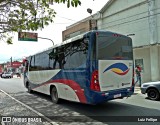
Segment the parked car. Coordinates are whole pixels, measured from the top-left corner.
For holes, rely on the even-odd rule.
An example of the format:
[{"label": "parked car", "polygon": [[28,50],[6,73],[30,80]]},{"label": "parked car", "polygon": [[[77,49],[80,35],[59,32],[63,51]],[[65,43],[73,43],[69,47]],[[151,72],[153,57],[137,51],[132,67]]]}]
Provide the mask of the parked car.
[{"label": "parked car", "polygon": [[0,76],[3,78],[13,78],[13,77],[12,73],[4,73]]},{"label": "parked car", "polygon": [[3,73],[1,71],[0,76],[1,77]]},{"label": "parked car", "polygon": [[142,94],[146,94],[147,93],[148,98],[152,100],[159,100],[160,98],[160,81],[156,81],[158,82],[153,82],[143,83],[141,86],[141,92]]}]

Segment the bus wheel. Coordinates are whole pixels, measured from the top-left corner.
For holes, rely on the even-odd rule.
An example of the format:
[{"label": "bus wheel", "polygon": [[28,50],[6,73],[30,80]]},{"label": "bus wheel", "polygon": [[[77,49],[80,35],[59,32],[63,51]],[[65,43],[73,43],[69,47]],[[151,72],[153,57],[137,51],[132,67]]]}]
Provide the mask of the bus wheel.
[{"label": "bus wheel", "polygon": [[56,87],[53,87],[51,90],[51,96],[53,103],[54,103],[58,104],[60,101],[60,99],[58,97],[58,93]]},{"label": "bus wheel", "polygon": [[27,86],[28,92],[28,93],[32,93],[33,91],[32,92],[31,87],[29,83],[28,84],[28,88]]}]

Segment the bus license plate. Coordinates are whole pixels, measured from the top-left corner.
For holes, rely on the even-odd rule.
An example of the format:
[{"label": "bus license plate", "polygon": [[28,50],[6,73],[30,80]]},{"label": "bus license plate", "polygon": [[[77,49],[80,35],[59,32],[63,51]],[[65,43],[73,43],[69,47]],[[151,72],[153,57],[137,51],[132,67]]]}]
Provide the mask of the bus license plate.
[{"label": "bus license plate", "polygon": [[114,99],[115,98],[121,97],[121,94],[118,94],[114,95]]}]

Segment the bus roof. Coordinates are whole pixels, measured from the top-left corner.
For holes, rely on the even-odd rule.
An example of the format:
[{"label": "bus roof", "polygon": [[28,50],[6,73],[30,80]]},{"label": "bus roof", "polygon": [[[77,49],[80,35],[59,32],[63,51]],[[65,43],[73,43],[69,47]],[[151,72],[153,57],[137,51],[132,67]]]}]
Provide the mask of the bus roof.
[{"label": "bus roof", "polygon": [[[47,51],[54,48],[64,45],[68,43],[70,43],[77,40],[82,39],[85,37],[88,37],[86,36],[90,33],[94,33],[98,32],[105,33],[118,34],[118,33],[108,31],[102,30],[92,30],[87,32],[86,32],[71,38],[66,40],[59,44],[53,45],[55,46],[50,47],[45,50],[43,50],[34,54],[33,54],[29,56],[28,57],[38,54],[42,53],[43,52]],[[122,36],[127,37],[127,36],[120,34]]]},{"label": "bus roof", "polygon": [[54,48],[64,45],[68,43],[70,43],[77,40],[82,39],[83,39],[84,35],[88,33],[84,33],[79,35],[78,35],[67,40],[66,40],[59,44],[53,45],[55,46],[50,47],[45,50],[40,51],[36,53],[29,56],[28,57],[38,54],[42,53],[43,52],[47,51]]}]

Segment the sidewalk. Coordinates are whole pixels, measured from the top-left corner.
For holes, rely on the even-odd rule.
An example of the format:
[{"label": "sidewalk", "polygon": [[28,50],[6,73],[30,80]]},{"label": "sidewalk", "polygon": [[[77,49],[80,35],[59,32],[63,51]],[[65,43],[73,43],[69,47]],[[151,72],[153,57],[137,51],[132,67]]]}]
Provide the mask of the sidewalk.
[{"label": "sidewalk", "polygon": [[[78,116],[77,113],[73,111],[72,113],[75,114],[75,118],[74,116],[67,115],[65,114],[68,112],[64,112],[65,115],[61,114],[63,117],[59,116],[59,118],[57,119],[62,118],[62,121],[60,121],[56,120],[56,116],[54,120],[51,120],[52,118],[44,116],[44,115],[37,111],[33,109],[27,105],[17,100],[2,90],[0,90],[0,125],[78,125],[103,125],[103,123],[95,120],[91,118],[85,116],[78,113]],[[66,109],[57,109],[62,111],[59,112],[61,112]],[[72,120],[67,121],[66,117],[67,118],[69,118]],[[81,121],[74,121],[78,118]],[[57,112],[56,108],[55,111],[56,112]],[[71,118],[74,117],[73,118],[73,121]],[[64,118],[64,122],[63,120]]]},{"label": "sidewalk", "polygon": [[43,118],[42,114],[39,114],[33,110],[26,106],[22,104],[13,98],[8,95],[4,92],[0,90],[0,125],[21,125],[19,124],[24,125],[49,125],[52,123],[47,122],[46,123],[47,119]]},{"label": "sidewalk", "polygon": [[141,94],[141,91],[139,86],[135,86],[134,93]]}]

